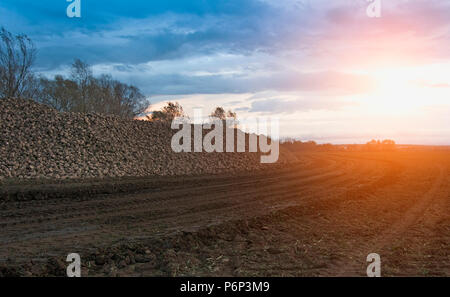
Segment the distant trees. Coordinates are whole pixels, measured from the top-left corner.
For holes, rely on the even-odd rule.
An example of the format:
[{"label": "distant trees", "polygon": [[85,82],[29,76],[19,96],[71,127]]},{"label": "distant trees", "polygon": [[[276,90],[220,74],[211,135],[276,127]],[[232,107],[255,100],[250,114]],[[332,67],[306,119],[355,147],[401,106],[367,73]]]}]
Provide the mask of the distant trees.
[{"label": "distant trees", "polygon": [[174,102],[168,102],[166,106],[164,106],[161,110],[152,112],[152,114],[151,115],[147,115],[147,119],[151,121],[170,122],[172,122],[173,119],[177,117],[184,117],[186,116],[182,107],[178,102],[172,103]]},{"label": "distant trees", "polygon": [[40,78],[40,87],[38,101],[51,106],[60,111],[77,112],[96,112],[106,114],[111,114],[126,118],[133,118],[138,115],[143,113],[150,103],[137,87],[123,83],[113,79],[110,75],[102,75],[95,78],[89,65],[77,59],[72,65],[70,77],[67,79],[58,74],[52,81],[46,78]]},{"label": "distant trees", "polygon": [[222,107],[216,107],[216,109],[210,114],[210,118],[217,119],[225,120],[227,119],[236,120],[237,116],[235,112],[232,112],[230,109],[227,113]]},{"label": "distant trees", "polygon": [[328,151],[335,150],[338,148],[330,144],[323,144],[319,145],[314,141],[308,141],[304,142],[290,138],[287,138],[282,141],[282,146],[294,152],[301,151]]},{"label": "distant trees", "polygon": [[230,110],[226,112],[224,108],[220,107],[216,107],[216,108],[209,116],[212,121],[218,120],[222,120],[226,127],[236,128],[238,123],[237,120],[237,114],[234,112]]},{"label": "distant trees", "polygon": [[[166,106],[164,106],[161,110],[150,112],[152,113],[146,116],[147,120],[151,121],[168,122],[172,122],[173,118],[180,117],[188,118],[184,111],[182,106],[177,102],[168,102]],[[230,110],[227,112],[221,107],[217,107],[209,116],[211,120],[217,120],[217,119],[225,121],[225,120],[233,120],[234,125],[237,117],[236,113],[235,113]]]},{"label": "distant trees", "polygon": [[36,50],[32,41],[25,35],[13,35],[2,27],[0,31],[0,98],[23,98],[32,99],[41,103],[49,105],[60,111],[69,112],[95,112],[115,115],[125,118],[132,118],[144,112],[150,104],[146,98],[137,87],[115,80],[109,75],[102,75],[98,77],[94,77],[90,66],[77,58],[72,65],[68,79],[59,74],[52,79],[37,76],[31,71],[36,58]]},{"label": "distant trees", "polygon": [[53,81],[45,78],[40,78],[39,85],[39,91],[37,96],[36,101],[46,104],[54,108],[59,111],[73,111],[77,110],[77,100],[78,102],[77,93],[77,86],[76,82],[69,79],[65,79],[62,75],[56,75]]},{"label": "distant trees", "polygon": [[394,140],[387,139],[385,140],[372,140],[368,142],[365,144],[358,144],[346,145],[345,147],[346,151],[359,151],[359,152],[363,151],[370,152],[391,151],[394,151],[398,148]]},{"label": "distant trees", "polygon": [[281,145],[291,151],[297,152],[298,151],[343,151],[341,150],[350,151],[368,151],[372,152],[381,151],[393,151],[397,149],[395,141],[389,139],[383,140],[372,140],[364,144],[339,145],[335,145],[328,143],[322,144],[318,144],[314,141],[310,141],[304,142],[290,138],[285,138],[281,141]]},{"label": "distant trees", "polygon": [[396,149],[396,145],[395,141],[388,139],[382,141],[378,140],[370,140],[372,141],[366,143],[364,147],[364,150],[369,151],[391,151]]},{"label": "distant trees", "polygon": [[25,35],[13,35],[4,28],[2,27],[0,31],[0,97],[32,97],[37,88],[37,83],[31,69],[36,57],[36,50],[32,41]]}]

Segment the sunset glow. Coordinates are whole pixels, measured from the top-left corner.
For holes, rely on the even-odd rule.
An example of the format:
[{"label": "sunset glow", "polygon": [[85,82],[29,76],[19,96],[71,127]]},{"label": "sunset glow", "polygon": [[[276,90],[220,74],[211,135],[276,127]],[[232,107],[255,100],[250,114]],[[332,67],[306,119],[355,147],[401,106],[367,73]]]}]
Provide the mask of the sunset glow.
[{"label": "sunset glow", "polygon": [[446,104],[450,94],[450,89],[446,79],[449,77],[445,70],[434,67],[429,67],[432,69],[424,69],[420,67],[412,67],[408,68],[403,68],[385,69],[374,72],[375,82],[375,89],[371,96],[372,103],[377,110],[385,111],[388,114],[402,114],[417,111],[422,107],[433,105]]},{"label": "sunset glow", "polygon": [[[325,283],[338,276],[338,282],[357,277],[450,277],[450,0],[39,0],[0,0],[0,278],[36,278],[33,289],[42,277],[108,278],[127,292],[131,291],[113,280],[119,276],[141,283],[150,294],[160,291],[169,296],[280,296],[301,295],[305,283],[317,291],[316,277]],[[328,288],[339,289],[334,279]],[[12,281],[13,291],[21,287]],[[414,285],[401,287],[417,291]],[[390,292],[377,284],[378,291]]]},{"label": "sunset glow", "polygon": [[[209,111],[218,105],[234,110],[242,117],[264,115],[279,116],[285,124],[280,127],[280,135],[327,142],[349,143],[366,141],[376,136],[391,136],[403,143],[436,144],[450,144],[449,104],[450,86],[450,2],[445,0],[383,1],[381,18],[371,18],[366,13],[368,2],[360,0],[344,1],[291,1],[253,0],[244,2],[232,1],[226,5],[219,1],[204,5],[197,1],[193,1],[172,12],[173,3],[139,5],[115,0],[106,5],[88,2],[83,5],[85,16],[74,22],[64,16],[47,18],[31,9],[27,13],[16,9],[18,1],[2,1],[0,8],[5,26],[16,32],[26,32],[38,43],[40,64],[36,66],[42,75],[51,77],[56,74],[67,73],[72,59],[78,56],[93,65],[95,75],[109,74],[118,79],[137,85],[153,103],[149,111],[157,109],[167,101],[177,101],[188,111],[200,106]],[[129,5],[138,9],[124,9]],[[40,26],[30,26],[34,22]]]}]

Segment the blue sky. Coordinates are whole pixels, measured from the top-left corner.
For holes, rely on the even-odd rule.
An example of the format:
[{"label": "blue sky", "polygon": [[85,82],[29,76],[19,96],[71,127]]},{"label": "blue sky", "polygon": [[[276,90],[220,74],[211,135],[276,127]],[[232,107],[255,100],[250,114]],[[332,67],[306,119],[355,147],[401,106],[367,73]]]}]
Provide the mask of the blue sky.
[{"label": "blue sky", "polygon": [[75,57],[92,64],[95,74],[107,73],[116,78],[138,86],[151,100],[155,109],[168,100],[177,100],[189,111],[196,107],[211,109],[219,105],[237,110],[240,116],[274,115],[283,119],[281,135],[343,143],[363,142],[374,137],[391,137],[401,142],[450,144],[450,125],[447,115],[450,110],[448,101],[450,62],[450,1],[440,0],[382,0],[382,18],[371,19],[366,14],[367,0],[241,0],[117,1],[81,0],[83,17],[70,19],[66,15],[67,2],[63,0],[26,1],[22,0],[1,0],[0,5],[0,24],[15,33],[25,33],[33,39],[39,49],[36,70],[47,76],[66,72]]},{"label": "blue sky", "polygon": [[[40,45],[40,54],[39,67],[52,68],[68,63],[68,59],[79,57],[93,64],[102,63],[117,63],[132,64],[169,59],[178,59],[183,57],[207,55],[219,52],[228,52],[249,53],[259,48],[273,48],[273,38],[267,38],[268,19],[276,17],[278,12],[271,10],[269,6],[259,1],[206,1],[202,0],[180,1],[104,1],[82,0],[82,19],[69,19],[64,12],[68,3],[63,0],[25,1],[10,0],[12,1],[2,1],[0,5],[4,24],[12,31],[25,32]],[[275,32],[278,38],[280,32]]]}]

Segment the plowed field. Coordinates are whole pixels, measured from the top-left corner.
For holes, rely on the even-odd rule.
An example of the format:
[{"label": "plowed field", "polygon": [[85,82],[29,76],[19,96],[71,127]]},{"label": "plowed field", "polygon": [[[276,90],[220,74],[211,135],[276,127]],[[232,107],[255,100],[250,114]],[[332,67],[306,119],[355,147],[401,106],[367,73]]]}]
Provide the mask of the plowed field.
[{"label": "plowed field", "polygon": [[80,253],[82,263],[82,275],[87,276],[117,275],[123,276],[366,276],[366,258],[369,253],[378,253],[381,257],[381,272],[383,276],[450,276],[450,151],[430,151],[403,151],[379,153],[347,152],[331,153],[323,152],[298,154],[298,160],[285,168],[243,175],[135,178],[46,183],[10,184],[2,186],[0,196],[0,275],[34,275],[38,276],[65,275],[66,257],[69,253]]}]

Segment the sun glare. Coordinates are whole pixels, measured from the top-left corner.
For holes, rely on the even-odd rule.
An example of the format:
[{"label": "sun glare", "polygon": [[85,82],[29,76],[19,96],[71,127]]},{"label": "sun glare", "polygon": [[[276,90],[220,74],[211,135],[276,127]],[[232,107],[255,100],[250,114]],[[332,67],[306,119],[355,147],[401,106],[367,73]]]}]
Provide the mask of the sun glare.
[{"label": "sun glare", "polygon": [[375,87],[371,95],[370,106],[375,110],[387,114],[400,115],[420,111],[420,108],[428,105],[445,104],[449,95],[450,88],[446,85],[448,77],[445,71],[440,68],[430,67],[429,69],[417,68],[384,69],[376,72],[372,75],[375,80]]}]

